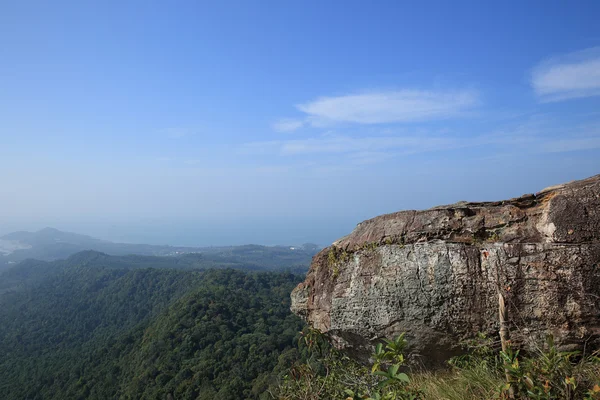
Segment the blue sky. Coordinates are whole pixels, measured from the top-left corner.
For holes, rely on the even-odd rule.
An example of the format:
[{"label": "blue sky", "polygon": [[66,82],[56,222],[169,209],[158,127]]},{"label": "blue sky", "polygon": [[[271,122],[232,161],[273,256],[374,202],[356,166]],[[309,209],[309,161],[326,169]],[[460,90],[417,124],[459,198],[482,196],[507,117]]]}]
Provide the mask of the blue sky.
[{"label": "blue sky", "polygon": [[208,2],[24,1],[0,3],[0,170],[0,233],[16,229],[36,229],[51,226],[121,241],[199,245],[255,243],[270,244],[313,242],[328,244],[368,217],[404,209],[420,209],[461,200],[497,200],[537,191],[547,186],[600,173],[600,2],[542,2],[222,1]]}]

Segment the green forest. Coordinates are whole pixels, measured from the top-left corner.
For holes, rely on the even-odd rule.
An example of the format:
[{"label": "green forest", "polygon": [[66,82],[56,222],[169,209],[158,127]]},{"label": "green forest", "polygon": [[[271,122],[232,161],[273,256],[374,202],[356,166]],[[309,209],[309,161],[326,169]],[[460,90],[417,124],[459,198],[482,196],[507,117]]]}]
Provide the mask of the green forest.
[{"label": "green forest", "polygon": [[289,293],[303,277],[289,272],[255,272],[229,269],[197,269],[186,263],[159,264],[159,258],[130,258],[139,262],[123,266],[123,258],[106,256],[93,252],[84,252],[63,261],[49,263],[30,260],[3,275],[0,299],[0,390],[2,399],[204,399],[269,398],[268,389],[300,356],[296,346],[303,323],[289,312]]}]

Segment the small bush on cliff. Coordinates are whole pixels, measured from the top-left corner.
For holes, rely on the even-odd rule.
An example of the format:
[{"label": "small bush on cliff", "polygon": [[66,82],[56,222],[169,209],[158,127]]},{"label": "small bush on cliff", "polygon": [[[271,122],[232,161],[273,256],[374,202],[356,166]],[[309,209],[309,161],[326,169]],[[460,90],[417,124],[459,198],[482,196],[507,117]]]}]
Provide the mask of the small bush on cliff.
[{"label": "small bush on cliff", "polygon": [[298,344],[300,352],[305,355],[305,361],[294,364],[289,373],[282,377],[278,385],[270,390],[271,395],[276,399],[285,400],[345,399],[349,396],[344,391],[349,388],[361,393],[377,383],[377,379],[371,375],[366,367],[349,358],[331,346],[324,336],[317,330],[307,328],[303,331]]},{"label": "small bush on cliff", "polygon": [[350,257],[350,254],[344,250],[336,247],[332,247],[328,253],[327,263],[328,267],[332,270],[332,278],[334,279],[338,277],[340,272],[339,265],[348,261]]},{"label": "small bush on cliff", "polygon": [[[550,337],[544,349],[528,356],[512,351],[503,352],[498,349],[499,342],[482,335],[471,341],[465,343],[467,354],[449,360],[450,369],[406,374],[404,370],[404,349],[406,342],[403,334],[392,341],[385,341],[375,347],[373,357],[374,363],[371,370],[334,350],[318,331],[310,330],[305,332],[302,343],[311,355],[306,363],[295,365],[291,372],[272,393],[275,398],[289,400],[309,399],[384,400],[459,400],[510,399],[509,386],[513,388],[512,398],[516,400],[535,399],[600,400],[600,352],[584,357],[575,353],[559,352]],[[509,382],[505,381],[508,372]]]},{"label": "small bush on cliff", "polygon": [[465,344],[469,351],[466,355],[453,358],[449,362],[453,369],[447,373],[429,373],[419,374],[417,380],[423,391],[425,399],[469,400],[478,398],[515,399],[565,399],[569,400],[580,399],[600,399],[600,365],[598,353],[585,357],[576,352],[559,352],[554,344],[552,337],[548,338],[546,346],[527,356],[521,355],[519,351],[509,349],[505,352],[496,349],[500,344],[483,335],[479,335],[478,339]]},{"label": "small bush on cliff", "polygon": [[347,400],[358,400],[362,399],[371,400],[414,400],[419,398],[419,394],[418,390],[411,389],[409,385],[411,381],[407,374],[399,371],[404,365],[404,350],[406,346],[406,341],[403,334],[392,340],[384,340],[384,343],[377,344],[373,355],[374,363],[371,371],[373,375],[380,378],[376,386],[370,388],[364,393],[357,393],[350,388],[345,391],[349,396]]},{"label": "small bush on cliff", "polygon": [[515,393],[514,397],[522,399],[581,399],[586,398],[590,399],[600,398],[600,390],[594,391],[594,384],[600,381],[600,358],[598,352],[583,358],[579,352],[560,352],[555,345],[552,336],[549,336],[544,350],[540,349],[534,357],[520,357],[518,351],[500,352],[509,380],[501,389],[501,395],[507,398],[509,389],[512,386]]},{"label": "small bush on cliff", "polygon": [[409,376],[400,370],[404,365],[404,357],[403,353],[406,342],[403,334],[393,340],[378,344],[373,355],[375,362],[371,370],[357,362],[350,359],[334,348],[329,344],[322,334],[315,330],[307,328],[303,333],[300,346],[308,350],[310,354],[306,362],[294,365],[290,373],[283,378],[278,387],[272,390],[272,394],[276,399],[289,400],[344,399],[355,400],[411,400],[418,399],[417,392],[411,389]]}]

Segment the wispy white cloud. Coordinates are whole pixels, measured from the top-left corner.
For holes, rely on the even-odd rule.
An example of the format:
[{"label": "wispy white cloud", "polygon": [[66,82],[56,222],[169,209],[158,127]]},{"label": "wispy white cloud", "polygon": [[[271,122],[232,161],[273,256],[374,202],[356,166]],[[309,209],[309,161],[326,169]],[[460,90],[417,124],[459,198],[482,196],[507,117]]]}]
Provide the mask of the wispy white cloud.
[{"label": "wispy white cloud", "polygon": [[541,147],[541,151],[554,153],[559,152],[570,152],[575,151],[600,149],[600,121],[595,121],[597,122],[582,125],[569,129],[570,130],[564,129],[561,135],[557,135],[552,138],[545,140]]},{"label": "wispy white cloud", "polygon": [[542,146],[542,150],[546,152],[550,152],[554,153],[559,152],[566,152],[584,150],[589,150],[600,149],[600,135],[595,137],[582,137],[578,138],[566,139],[552,140],[547,142]]},{"label": "wispy white cloud", "polygon": [[585,97],[596,96],[600,95],[600,47],[592,48],[554,58],[546,61],[534,68],[532,75],[532,86],[535,92],[542,101],[557,101]]},{"label": "wispy white cloud", "polygon": [[379,134],[370,128],[360,136],[330,132],[309,138],[253,142],[242,145],[239,150],[246,155],[263,157],[274,156],[285,157],[292,163],[309,160],[319,165],[361,168],[367,165],[387,162],[392,159],[410,155],[471,149],[480,149],[481,153],[489,157],[508,151],[512,154],[533,154],[566,152],[600,148],[600,122],[575,126],[562,124],[550,115],[542,114],[532,114],[523,119],[520,118],[503,127],[487,132],[469,134],[446,129],[425,130],[416,128],[413,134],[404,128],[398,129],[395,135],[386,127],[380,130]]},{"label": "wispy white cloud", "polygon": [[255,155],[264,155],[278,153],[282,143],[285,141],[261,141],[257,142],[243,143],[238,149],[239,154]]},{"label": "wispy white cloud", "polygon": [[518,125],[481,136],[474,143],[484,145],[495,145],[508,147],[513,151],[523,151],[529,153],[559,153],[586,150],[600,149],[600,121],[593,121],[589,123],[575,125],[562,123],[548,115],[540,114],[532,116]]},{"label": "wispy white cloud", "polygon": [[199,130],[197,129],[186,127],[172,127],[162,130],[161,133],[166,137],[172,139],[180,139],[186,137],[192,136],[197,134]]},{"label": "wispy white cloud", "polygon": [[302,128],[305,124],[304,120],[294,119],[281,119],[275,122],[272,126],[275,131],[282,132],[292,132]]},{"label": "wispy white cloud", "polygon": [[[338,135],[329,133],[316,137],[303,139],[260,142],[249,143],[242,146],[241,151],[246,154],[259,154],[274,153],[283,156],[301,155],[350,154],[356,159],[366,159],[375,160],[377,155],[387,154],[386,159],[393,152],[407,154],[445,149],[460,146],[460,142],[456,138],[438,137],[415,137],[405,136],[401,137],[381,136],[355,137],[344,135]],[[381,156],[380,161],[385,159]]]},{"label": "wispy white cloud", "polygon": [[395,157],[395,155],[393,152],[379,151],[364,151],[362,152],[357,152],[350,155],[350,159],[353,165],[368,165],[381,163]]},{"label": "wispy white cloud", "polygon": [[457,116],[475,106],[478,102],[478,93],[472,90],[441,91],[405,90],[385,91],[346,95],[334,97],[322,97],[310,102],[298,105],[298,109],[307,115],[307,119],[312,125],[321,126],[338,123],[376,124],[409,122],[448,118]]}]

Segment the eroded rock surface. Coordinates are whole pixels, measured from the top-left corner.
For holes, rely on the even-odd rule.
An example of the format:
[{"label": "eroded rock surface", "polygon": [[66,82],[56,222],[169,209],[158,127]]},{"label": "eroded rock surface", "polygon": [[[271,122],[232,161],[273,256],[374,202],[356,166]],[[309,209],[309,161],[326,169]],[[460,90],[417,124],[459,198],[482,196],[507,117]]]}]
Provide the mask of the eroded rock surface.
[{"label": "eroded rock surface", "polygon": [[379,339],[406,332],[413,353],[421,355],[424,364],[434,364],[460,352],[459,343],[479,332],[498,335],[498,292],[505,297],[509,315],[511,340],[524,347],[543,340],[550,332],[561,349],[600,348],[600,174],[591,178],[546,189],[539,193],[499,202],[473,203],[464,202],[422,211],[404,211],[377,217],[360,223],[351,234],[339,240],[315,256],[306,280],[292,292],[292,311],[329,336],[337,346],[360,358],[368,357],[372,344]]}]

